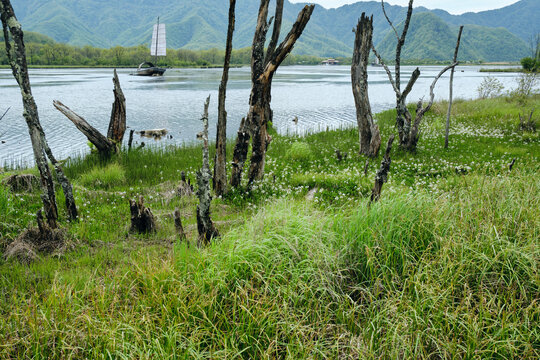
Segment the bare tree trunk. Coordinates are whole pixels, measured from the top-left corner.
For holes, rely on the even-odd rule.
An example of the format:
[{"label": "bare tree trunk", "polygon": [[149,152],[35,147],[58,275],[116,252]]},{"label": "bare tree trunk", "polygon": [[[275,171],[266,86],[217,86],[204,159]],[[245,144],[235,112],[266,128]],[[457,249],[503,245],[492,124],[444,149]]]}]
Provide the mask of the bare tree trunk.
[{"label": "bare tree trunk", "polygon": [[119,146],[121,146],[124,136],[126,129],[126,100],[120,85],[119,79],[115,68],[114,71],[114,78],[113,76],[114,90],[113,89],[115,99],[112,106],[111,115],[110,121],[108,129],[107,138],[111,140]]},{"label": "bare tree trunk", "polygon": [[[447,115],[445,135],[445,143],[444,148],[447,149],[449,144],[449,136],[450,120],[451,112],[453,97],[453,81],[455,68],[452,68],[450,76],[449,93],[449,102]],[[453,63],[457,62],[458,53],[459,49],[462,32],[464,26],[462,25],[459,30],[457,42],[453,59]]]},{"label": "bare tree trunk", "polygon": [[57,228],[58,213],[53,181],[47,159],[47,155],[52,162],[64,192],[69,218],[74,221],[77,217],[77,212],[71,184],[63,172],[61,167],[54,157],[49,147],[43,130],[40,123],[37,106],[32,95],[27,66],[23,32],[21,26],[16,17],[11,4],[9,0],[0,0],[0,12],[7,55],[15,78],[20,88],[22,96],[24,109],[23,115],[28,126],[36,164],[40,173],[40,177],[42,192],[41,196],[49,228]]},{"label": "bare tree trunk", "polygon": [[60,102],[55,100],[53,103],[54,107],[66,116],[70,120],[74,123],[74,124],[88,139],[97,149],[101,154],[108,155],[116,151],[116,145],[106,137],[101,134],[98,130],[93,127],[83,118],[77,114],[69,108]]},{"label": "bare tree trunk", "polygon": [[201,170],[197,172],[197,180],[198,186],[197,193],[199,200],[199,204],[197,207],[197,226],[199,235],[198,244],[200,246],[209,244],[213,238],[219,237],[219,233],[212,222],[210,215],[210,208],[212,197],[210,193],[210,182],[211,174],[209,162],[208,141],[208,110],[210,99],[209,95],[205,103],[203,117],[202,116],[203,126],[202,138],[203,144],[203,165]]},{"label": "bare tree trunk", "polygon": [[228,28],[223,73],[221,83],[219,88],[218,103],[218,120],[216,142],[216,154],[214,168],[214,173],[213,182],[214,190],[217,196],[221,196],[225,194],[227,187],[226,158],[226,135],[227,113],[225,109],[226,92],[232,49],[232,43],[235,24],[235,10],[236,0],[230,0]]},{"label": "bare tree trunk", "polygon": [[267,22],[268,10],[270,0],[261,0],[257,24],[252,47],[252,58],[251,62],[252,74],[252,89],[250,97],[250,107],[247,117],[240,127],[234,153],[231,181],[231,186],[235,187],[240,185],[244,163],[247,157],[250,137],[253,138],[252,151],[250,162],[249,179],[248,184],[263,177],[266,152],[271,139],[267,131],[267,125],[272,116],[270,107],[271,93],[271,83],[273,75],[279,66],[292,49],[295,43],[302,33],[314,9],[314,5],[304,6],[291,30],[281,44],[277,46],[281,25],[283,6],[283,0],[277,0],[276,5],[276,13],[273,33],[266,56],[264,50],[269,23]]},{"label": "bare tree trunk", "polygon": [[372,190],[372,194],[370,200],[370,204],[373,202],[377,202],[380,198],[381,193],[383,184],[387,182],[388,178],[388,173],[390,169],[391,161],[390,155],[392,147],[392,144],[396,135],[392,134],[388,141],[387,146],[383,160],[379,169],[376,174],[374,186]]},{"label": "bare tree trunk", "polygon": [[237,135],[236,143],[234,149],[230,183],[232,187],[236,187],[240,186],[241,182],[242,174],[245,162],[246,161],[248,152],[250,137],[249,133],[246,127],[246,122],[245,118],[242,118]]},{"label": "bare tree trunk", "polygon": [[429,104],[423,109],[422,100],[418,101],[417,112],[414,121],[407,107],[406,101],[407,97],[420,75],[418,67],[414,70],[407,84],[405,90],[401,91],[400,66],[401,51],[404,44],[412,15],[413,7],[413,0],[409,0],[407,15],[404,24],[402,35],[400,37],[387,15],[384,6],[384,0],[381,0],[383,12],[388,22],[394,31],[397,39],[396,54],[395,79],[388,67],[383,61],[381,57],[372,45],[373,52],[383,66],[387,74],[396,95],[396,126],[398,131],[400,147],[409,151],[415,151],[419,137],[420,125],[424,114],[431,108],[434,97],[433,90],[437,81],[444,72],[451,68],[455,67],[456,63],[445,68],[435,79],[430,89],[431,98]]},{"label": "bare tree trunk", "polygon": [[55,169],[57,179],[61,186],[64,194],[65,200],[66,209],[68,214],[68,218],[70,221],[74,221],[78,219],[78,212],[74,198],[72,185],[63,171],[61,166],[54,156],[51,149],[49,147],[47,142],[45,142],[44,145],[45,152],[50,160]]},{"label": "bare tree trunk", "polygon": [[373,17],[367,18],[363,12],[360,19],[359,19],[355,33],[355,43],[351,70],[351,74],[353,93],[355,101],[359,133],[360,153],[370,157],[377,157],[381,142],[378,126],[374,123],[369,100],[368,91],[368,75],[367,70],[369,55],[372,45],[373,21]]},{"label": "bare tree trunk", "polygon": [[[285,38],[272,54],[265,61],[264,70],[253,85],[252,90],[252,97],[250,110],[247,119],[251,121],[250,126],[252,130],[253,141],[252,154],[250,161],[249,184],[256,180],[262,179],[264,172],[266,153],[268,145],[271,140],[267,132],[267,127],[268,119],[266,115],[270,106],[266,101],[270,99],[271,84],[274,73],[285,58],[292,50],[294,45],[302,33],[309,20],[314,9],[314,5],[306,5],[301,11],[291,29]],[[255,61],[260,60],[256,56]]]}]

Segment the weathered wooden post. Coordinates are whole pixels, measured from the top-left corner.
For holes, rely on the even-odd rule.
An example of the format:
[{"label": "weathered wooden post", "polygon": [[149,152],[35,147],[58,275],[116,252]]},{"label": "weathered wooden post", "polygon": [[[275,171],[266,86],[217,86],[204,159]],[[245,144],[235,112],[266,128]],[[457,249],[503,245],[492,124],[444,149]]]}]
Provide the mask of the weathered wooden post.
[{"label": "weathered wooden post", "polygon": [[[451,112],[453,97],[453,82],[455,67],[453,67],[450,74],[449,93],[449,101],[447,115],[445,135],[445,143],[444,148],[447,149],[449,144],[449,136],[450,120]],[[458,53],[459,49],[462,32],[464,26],[460,26],[458,34],[457,42],[455,50],[453,59],[453,63],[457,62]]]}]

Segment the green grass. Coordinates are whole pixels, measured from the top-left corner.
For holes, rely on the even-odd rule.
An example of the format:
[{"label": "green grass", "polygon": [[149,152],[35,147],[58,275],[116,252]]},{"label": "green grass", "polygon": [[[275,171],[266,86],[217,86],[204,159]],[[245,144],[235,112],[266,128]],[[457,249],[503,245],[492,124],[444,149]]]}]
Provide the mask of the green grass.
[{"label": "green grass", "polygon": [[[27,266],[0,258],[0,358],[89,358],[93,359],[232,358],[329,358],[453,358],[537,359],[540,355],[540,242],[540,191],[539,166],[540,142],[537,134],[519,132],[517,115],[525,107],[539,107],[538,95],[525,103],[506,98],[455,102],[449,150],[443,149],[446,104],[440,102],[426,117],[417,153],[393,150],[389,183],[384,186],[380,202],[368,207],[367,199],[380,158],[371,163],[366,177],[363,172],[365,159],[358,155],[358,133],[350,128],[300,136],[275,136],[268,153],[265,179],[255,184],[252,190],[240,189],[212,202],[213,218],[223,237],[201,250],[178,241],[171,213],[178,206],[190,241],[196,240],[195,213],[197,199],[174,196],[183,170],[193,182],[201,161],[200,147],[170,147],[123,152],[106,161],[95,155],[70,160],[65,169],[72,181],[82,220],[72,225],[61,219],[76,243],[73,250],[58,257],[46,257]],[[12,194],[0,186],[0,241],[5,245],[31,223],[40,203],[39,194]],[[141,194],[158,219],[159,229],[153,236],[128,235],[129,211],[127,200]],[[389,111],[377,115],[384,143],[393,129],[395,112]],[[349,153],[347,158],[338,162],[334,150]],[[319,188],[312,201],[305,200],[308,190]],[[514,157],[517,161],[511,173],[507,166]]]}]

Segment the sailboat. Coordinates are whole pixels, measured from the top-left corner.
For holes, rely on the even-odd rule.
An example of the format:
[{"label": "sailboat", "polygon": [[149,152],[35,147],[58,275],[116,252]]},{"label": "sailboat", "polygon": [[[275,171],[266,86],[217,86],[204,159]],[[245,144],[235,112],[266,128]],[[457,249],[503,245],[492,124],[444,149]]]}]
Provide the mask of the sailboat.
[{"label": "sailboat", "polygon": [[375,61],[371,63],[372,66],[377,67],[381,67],[383,66],[380,61],[378,57],[375,57]]},{"label": "sailboat", "polygon": [[[158,23],[154,25],[150,49],[151,56],[154,56],[154,62],[157,63],[157,56],[166,56],[166,33],[165,24],[160,24],[158,16],[157,22]],[[162,76],[167,69],[158,67],[151,62],[142,62],[139,66],[135,75],[144,76]]]}]

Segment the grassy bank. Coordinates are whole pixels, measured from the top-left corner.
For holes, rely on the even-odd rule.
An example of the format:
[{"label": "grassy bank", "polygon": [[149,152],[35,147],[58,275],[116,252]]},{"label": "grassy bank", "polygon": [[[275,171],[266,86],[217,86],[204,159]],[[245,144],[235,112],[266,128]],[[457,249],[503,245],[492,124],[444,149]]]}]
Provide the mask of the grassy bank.
[{"label": "grassy bank", "polygon": [[[381,201],[368,209],[367,200],[379,159],[363,176],[364,159],[357,155],[358,133],[351,128],[301,136],[275,136],[268,153],[266,177],[250,192],[238,191],[213,202],[213,217],[223,237],[203,250],[177,241],[171,214],[175,207],[180,208],[189,240],[196,241],[195,197],[177,197],[175,190],[183,170],[194,183],[194,174],[201,164],[201,148],[173,147],[125,152],[106,162],[94,156],[69,161],[65,170],[74,183],[76,197],[82,216],[78,224],[63,223],[69,234],[71,250],[27,265],[0,259],[0,358],[291,358],[512,358],[537,359],[540,355],[540,243],[540,147],[539,134],[518,130],[518,115],[540,105],[539,95],[528,100],[505,98],[455,102],[449,150],[442,149],[447,104],[439,102],[425,120],[422,138],[416,154],[394,151],[389,183],[384,187]],[[0,186],[0,247],[4,246],[33,221],[40,204],[38,193],[14,194]],[[159,232],[153,236],[128,235],[129,211],[127,200],[141,194],[158,218]],[[394,113],[390,111],[377,115],[384,142],[393,130]],[[349,154],[344,161],[336,161],[336,149]],[[304,197],[312,188],[319,188],[311,201]],[[510,173],[508,165],[515,157],[516,163]]]},{"label": "grassy bank", "polygon": [[525,73],[525,72],[522,68],[516,67],[513,68],[482,68],[478,71],[480,72],[497,73]]}]

